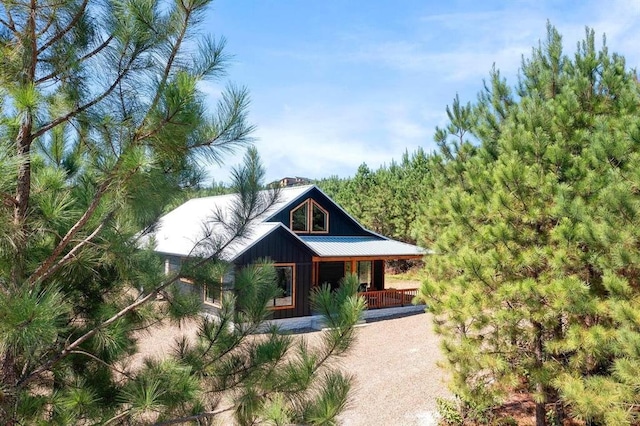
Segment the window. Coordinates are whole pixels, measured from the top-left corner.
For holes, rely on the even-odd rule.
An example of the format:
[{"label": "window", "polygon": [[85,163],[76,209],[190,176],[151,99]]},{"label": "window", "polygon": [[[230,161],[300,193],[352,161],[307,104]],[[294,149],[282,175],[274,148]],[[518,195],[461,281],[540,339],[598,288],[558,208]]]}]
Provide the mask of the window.
[{"label": "window", "polygon": [[370,288],[372,283],[372,261],[357,261],[357,270],[358,278],[360,285],[366,288]]},{"label": "window", "polygon": [[327,221],[328,223],[328,216],[327,212],[323,210],[320,206],[313,202],[312,203],[312,232],[327,232],[328,228]]},{"label": "window", "polygon": [[295,287],[295,264],[276,264],[274,267],[277,277],[278,295],[273,300],[271,305],[275,308],[294,307]]},{"label": "window", "polygon": [[[233,281],[233,273],[228,273],[221,279],[220,283],[206,283],[202,285],[195,285],[193,280],[189,278],[181,276],[176,282],[179,290],[185,293],[192,294],[202,299],[204,303],[220,306],[223,290],[228,290]],[[180,271],[184,259],[173,256],[168,256],[165,261],[165,270],[166,274],[172,274]]]},{"label": "window", "polygon": [[[182,265],[183,261],[180,257],[170,256],[165,259],[165,275],[169,275],[181,272]],[[192,281],[184,277],[180,276],[177,283],[186,284],[192,284]]]},{"label": "window", "polygon": [[329,227],[329,213],[314,201],[310,199],[308,199],[291,211],[290,218],[290,227],[294,232],[303,233],[328,233]]},{"label": "window", "polygon": [[304,203],[292,211],[291,216],[291,229],[295,232],[308,232],[308,220],[307,218],[308,202],[305,201]]},{"label": "window", "polygon": [[170,275],[168,274],[174,273],[180,270],[181,265],[181,261],[179,257],[170,256],[165,259],[165,274]]},{"label": "window", "polygon": [[205,303],[219,305],[221,300],[221,284],[213,283],[205,283],[204,285],[203,298]]}]

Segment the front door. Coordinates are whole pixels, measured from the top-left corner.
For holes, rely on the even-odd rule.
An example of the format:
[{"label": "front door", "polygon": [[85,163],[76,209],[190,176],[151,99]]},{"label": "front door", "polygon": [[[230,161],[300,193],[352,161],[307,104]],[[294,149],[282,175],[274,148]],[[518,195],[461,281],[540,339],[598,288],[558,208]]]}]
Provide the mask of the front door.
[{"label": "front door", "polygon": [[322,285],[322,284],[326,283],[330,284],[332,290],[338,288],[339,282],[344,276],[345,269],[344,268],[344,262],[338,261],[334,261],[332,262],[320,262],[318,266],[318,284]]}]

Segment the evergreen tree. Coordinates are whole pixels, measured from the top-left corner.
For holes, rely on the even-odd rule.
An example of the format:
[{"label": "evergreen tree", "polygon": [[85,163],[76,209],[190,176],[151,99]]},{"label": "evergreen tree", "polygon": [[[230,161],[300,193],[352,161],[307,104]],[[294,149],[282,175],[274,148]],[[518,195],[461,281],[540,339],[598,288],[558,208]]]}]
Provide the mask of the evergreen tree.
[{"label": "evergreen tree", "polygon": [[431,179],[430,167],[431,157],[421,149],[417,149],[412,155],[405,151],[400,162],[392,160],[389,166],[383,166],[373,172],[366,164],[362,164],[354,177],[342,179],[335,177],[324,179],[317,182],[320,188],[333,198],[348,212],[366,227],[374,231],[406,242],[415,243],[415,238],[413,234],[413,225],[420,208],[419,199],[425,195],[422,189]]},{"label": "evergreen tree", "polygon": [[560,34],[549,24],[546,39],[523,62],[515,95],[495,69],[477,103],[461,108],[457,99],[449,113],[451,124],[435,133],[442,152],[434,158],[433,185],[428,188],[418,229],[422,244],[433,247],[437,254],[430,259],[422,292],[435,316],[436,330],[444,336],[444,348],[453,377],[452,389],[461,401],[463,414],[477,419],[487,415],[511,390],[523,388],[532,393],[536,404],[536,424],[545,425],[549,416],[560,422],[567,415],[593,423],[615,425],[637,423],[640,419],[639,377],[640,367],[640,293],[638,216],[640,205],[640,153],[639,86],[633,72],[627,71],[623,57],[609,53],[605,43],[596,50],[594,32],[588,29],[573,58],[563,54]]},{"label": "evergreen tree", "polygon": [[[330,423],[344,405],[350,380],[327,366],[328,358],[347,349],[362,302],[346,293],[332,298],[323,293],[317,296],[334,326],[321,347],[293,346],[294,340],[273,331],[262,339],[249,336],[268,313],[265,301],[274,294],[273,270],[267,264],[244,271],[238,279],[244,290],[233,300],[227,300],[219,320],[203,320],[196,345],[181,344],[176,355],[160,362],[147,362],[140,371],[124,368],[125,360],[137,351],[133,333],[167,319],[179,320],[197,315],[197,301],[177,291],[174,282],[183,274],[201,283],[219,283],[227,265],[217,260],[217,250],[185,264],[180,272],[165,278],[160,258],[140,247],[139,239],[177,194],[202,180],[202,160],[221,161],[225,153],[250,141],[251,126],[246,123],[247,90],[229,85],[214,110],[208,111],[197,84],[223,78],[227,62],[223,41],[200,36],[198,25],[210,0],[163,2],[152,0],[105,1],[63,0],[54,3],[1,1],[0,20],[0,305],[0,422],[4,424],[104,424],[204,421],[219,414],[221,401],[230,404],[242,424],[256,421]],[[228,226],[230,238],[242,237],[252,219],[274,200],[257,196],[263,174],[255,151],[249,151],[245,165],[236,172],[237,212]],[[207,243],[216,249],[230,243],[213,234]]]}]

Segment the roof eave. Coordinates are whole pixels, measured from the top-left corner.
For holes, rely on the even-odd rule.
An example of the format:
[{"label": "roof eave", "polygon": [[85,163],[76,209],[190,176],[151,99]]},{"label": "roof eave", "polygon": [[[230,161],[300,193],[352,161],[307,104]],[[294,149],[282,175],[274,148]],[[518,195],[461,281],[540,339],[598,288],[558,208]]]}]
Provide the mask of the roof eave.
[{"label": "roof eave", "polygon": [[392,260],[418,260],[424,258],[426,254],[416,254],[394,255],[346,255],[338,256],[334,255],[328,256],[315,256],[311,259],[316,262],[321,261],[330,261],[353,260],[359,260],[363,261],[370,260],[383,260],[387,261]]}]

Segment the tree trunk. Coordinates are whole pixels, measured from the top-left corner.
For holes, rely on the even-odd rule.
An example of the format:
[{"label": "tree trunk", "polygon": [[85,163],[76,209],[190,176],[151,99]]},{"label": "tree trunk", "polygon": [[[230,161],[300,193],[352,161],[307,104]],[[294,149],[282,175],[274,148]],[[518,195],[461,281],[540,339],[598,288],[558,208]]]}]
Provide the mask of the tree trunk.
[{"label": "tree trunk", "polygon": [[[536,426],[547,426],[546,420],[546,416],[545,401],[541,402],[536,402],[535,404]],[[544,386],[539,382],[536,386],[536,392],[544,392]]]},{"label": "tree trunk", "polygon": [[[542,396],[542,401],[536,401],[535,406],[536,422],[536,426],[546,426],[546,410],[545,406],[546,402],[546,395],[544,383],[538,382],[535,385],[535,390],[537,394]],[[542,333],[543,331],[542,326],[539,322],[533,321],[534,333],[534,352],[536,360],[535,365],[537,369],[541,369],[543,364],[543,340]]]},{"label": "tree trunk", "polygon": [[4,425],[13,425],[17,423],[15,417],[17,398],[15,392],[15,384],[17,380],[17,376],[15,368],[15,360],[12,351],[7,349],[4,354],[4,358],[2,361],[2,368],[1,372],[2,376],[2,380],[0,384],[4,390],[0,398],[0,422]]},{"label": "tree trunk", "polygon": [[25,270],[24,272],[27,240],[26,217],[27,219],[31,186],[31,164],[30,151],[32,139],[31,132],[32,131],[33,119],[31,112],[27,112],[17,137],[17,156],[20,161],[18,171],[15,200],[13,219],[14,231],[15,256],[11,271],[11,280],[14,288],[19,287],[24,278]]},{"label": "tree trunk", "polygon": [[561,425],[563,425],[565,416],[564,406],[561,400],[557,400],[559,401],[556,401],[555,408],[556,424]]},{"label": "tree trunk", "polygon": [[[31,183],[31,146],[33,139],[33,123],[34,119],[33,112],[30,107],[25,109],[16,140],[17,157],[19,162],[13,220],[14,230],[15,257],[11,270],[11,283],[16,288],[21,285],[25,275],[26,252],[28,239],[26,225],[30,197]],[[30,0],[29,7],[29,13],[24,31],[21,35],[24,39],[24,78],[19,84],[24,88],[34,84],[38,59],[38,38],[36,28],[36,22],[38,11],[38,1]]]}]

